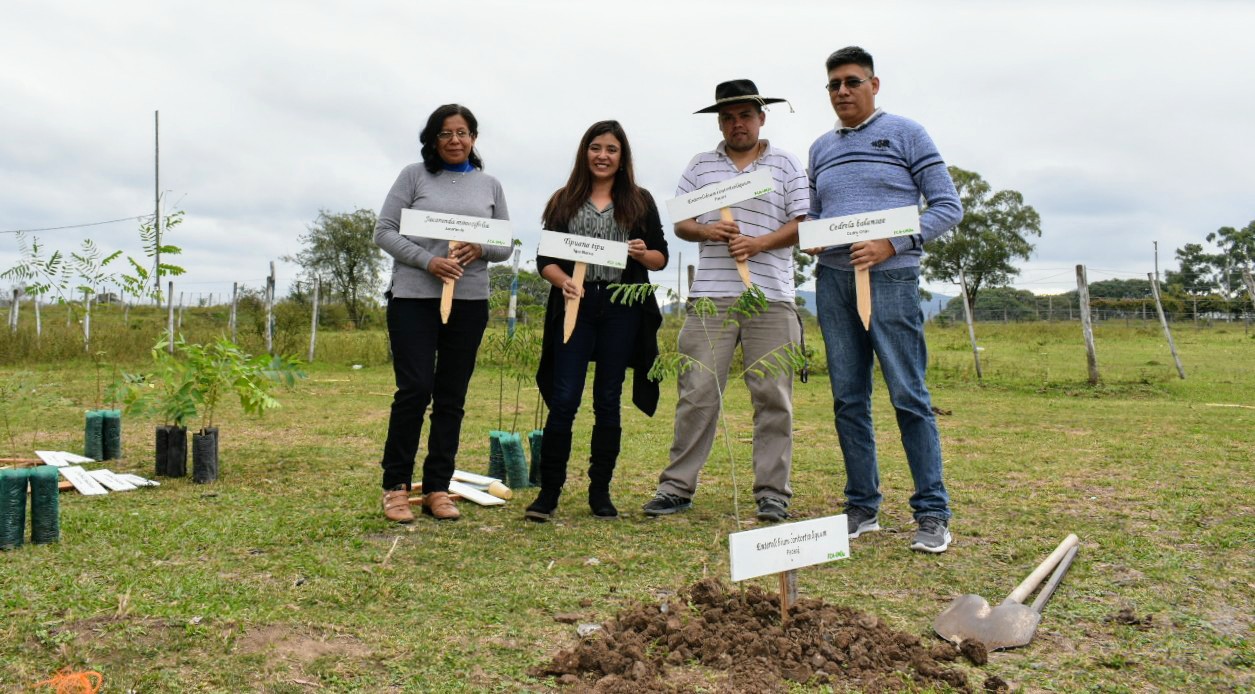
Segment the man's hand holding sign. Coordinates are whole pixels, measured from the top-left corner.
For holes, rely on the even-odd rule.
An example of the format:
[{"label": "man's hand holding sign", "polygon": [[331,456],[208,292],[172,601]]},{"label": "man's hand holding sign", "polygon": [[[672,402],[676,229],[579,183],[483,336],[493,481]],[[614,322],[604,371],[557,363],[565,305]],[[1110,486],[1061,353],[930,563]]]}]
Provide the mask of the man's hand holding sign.
[{"label": "man's hand holding sign", "polygon": [[858,313],[865,329],[870,330],[872,310],[869,272],[871,268],[895,255],[895,249],[888,239],[900,236],[919,234],[919,211],[917,206],[906,206],[899,208],[810,221],[799,224],[799,245],[811,252],[817,252],[824,247],[851,244],[850,260],[855,269],[855,281]]},{"label": "man's hand holding sign", "polygon": [[569,341],[577,320],[585,275],[588,263],[623,269],[629,255],[639,260],[647,250],[643,241],[638,239],[624,243],[546,230],[542,231],[538,255],[575,261],[572,277],[562,284],[563,295],[566,300],[564,321],[563,342]]},{"label": "man's hand holding sign", "polygon": [[755,240],[741,235],[732,214],[730,206],[771,192],[774,188],[774,182],[768,169],[758,169],[753,172],[708,185],[696,191],[667,201],[669,215],[674,220],[689,220],[703,214],[719,210],[722,221],[706,226],[709,241],[721,241],[729,244],[729,253],[736,262],[737,271],[746,287],[752,286],[746,259],[759,251],[753,248]]},{"label": "man's hand holding sign", "polygon": [[421,210],[403,209],[401,213],[400,231],[401,235],[449,240],[448,257],[433,256],[426,270],[443,281],[440,309],[442,322],[447,323],[451,310],[457,280],[463,275],[463,268],[483,256],[483,244],[508,246],[512,244],[511,226],[509,221],[452,214],[426,212]]}]

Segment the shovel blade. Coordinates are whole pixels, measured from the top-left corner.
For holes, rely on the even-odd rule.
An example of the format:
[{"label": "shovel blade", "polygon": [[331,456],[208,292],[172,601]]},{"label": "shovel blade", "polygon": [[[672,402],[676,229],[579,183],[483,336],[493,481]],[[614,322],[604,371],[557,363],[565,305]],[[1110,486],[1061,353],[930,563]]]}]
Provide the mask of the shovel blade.
[{"label": "shovel blade", "polygon": [[956,644],[966,640],[980,641],[988,651],[1027,645],[1031,640],[1040,621],[1040,615],[1029,607],[1016,602],[1005,602],[992,608],[986,600],[977,595],[970,594],[957,597],[934,621],[933,630],[943,638]]}]

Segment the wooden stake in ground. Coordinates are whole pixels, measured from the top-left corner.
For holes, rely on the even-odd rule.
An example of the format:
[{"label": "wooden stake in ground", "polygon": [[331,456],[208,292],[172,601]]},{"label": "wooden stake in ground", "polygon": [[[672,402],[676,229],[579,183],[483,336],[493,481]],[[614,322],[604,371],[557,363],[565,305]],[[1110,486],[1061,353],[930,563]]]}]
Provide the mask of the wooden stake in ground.
[{"label": "wooden stake in ground", "polygon": [[1158,283],[1155,277],[1154,273],[1148,273],[1148,278],[1150,282],[1153,297],[1157,311],[1158,316],[1165,334],[1167,341],[1179,375],[1182,380],[1186,378],[1181,361],[1178,356],[1170,329],[1166,320],[1165,314],[1162,307],[1159,290]]},{"label": "wooden stake in ground", "polygon": [[[444,285],[442,291],[440,306],[440,314],[442,324],[447,324],[451,311],[455,288],[456,280],[452,279],[443,279]],[[449,253],[448,257],[452,257],[453,251],[461,245],[459,242],[450,240],[448,244],[449,249]]]},{"label": "wooden stake in ground", "polygon": [[[735,260],[737,271],[741,278],[744,285],[747,289],[751,287],[752,283],[748,268],[748,264],[746,260]],[[728,207],[724,207],[720,209],[721,221],[731,222],[735,222],[731,209]]]},{"label": "wooden stake in ground", "polygon": [[797,600],[797,570],[795,569],[778,573],[780,594],[781,620],[782,626],[788,624],[789,618],[788,612]]},{"label": "wooden stake in ground", "polygon": [[[579,308],[581,299],[578,297],[566,299],[564,322],[563,340],[564,344],[568,342],[573,332],[577,321]],[[582,288],[586,274],[587,266],[585,262],[576,261],[573,272],[572,280],[576,286]]]},{"label": "wooden stake in ground", "polygon": [[1093,331],[1090,313],[1089,294],[1085,266],[1077,265],[1076,270],[1078,289],[1078,300],[1084,339],[1086,344],[1089,381],[1090,385],[1095,385],[1100,381],[1094,342]]}]

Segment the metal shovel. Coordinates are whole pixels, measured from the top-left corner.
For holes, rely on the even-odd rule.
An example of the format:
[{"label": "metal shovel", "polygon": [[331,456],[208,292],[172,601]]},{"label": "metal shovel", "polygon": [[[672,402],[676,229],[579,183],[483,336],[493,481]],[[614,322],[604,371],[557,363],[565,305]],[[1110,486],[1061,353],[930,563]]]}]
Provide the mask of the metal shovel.
[{"label": "metal shovel", "polygon": [[[958,597],[935,619],[933,629],[939,636],[956,644],[969,640],[979,641],[990,651],[1027,645],[1032,639],[1041,618],[1041,611],[1063,577],[1075,556],[1079,540],[1075,534],[1070,534],[1059,545],[999,606],[991,607],[985,599],[971,593]],[[1054,574],[1031,607],[1022,603],[1053,568]]]}]

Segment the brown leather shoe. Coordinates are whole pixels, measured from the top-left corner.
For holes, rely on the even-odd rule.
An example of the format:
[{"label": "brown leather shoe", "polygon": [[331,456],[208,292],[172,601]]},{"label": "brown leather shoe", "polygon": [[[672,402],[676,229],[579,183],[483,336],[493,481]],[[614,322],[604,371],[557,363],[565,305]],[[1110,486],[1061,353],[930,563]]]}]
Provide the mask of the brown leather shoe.
[{"label": "brown leather shoe", "polygon": [[415,517],[409,507],[409,491],[403,488],[398,490],[388,491],[383,492],[383,508],[385,517],[390,521],[401,523],[410,523],[414,521]]},{"label": "brown leather shoe", "polygon": [[438,520],[457,521],[460,517],[460,513],[447,492],[432,492],[424,495],[422,512]]}]

